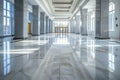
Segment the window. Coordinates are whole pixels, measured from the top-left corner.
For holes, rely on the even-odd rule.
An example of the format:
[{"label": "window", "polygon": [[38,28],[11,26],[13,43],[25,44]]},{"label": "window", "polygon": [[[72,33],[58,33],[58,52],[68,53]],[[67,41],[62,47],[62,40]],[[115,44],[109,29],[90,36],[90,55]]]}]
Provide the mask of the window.
[{"label": "window", "polygon": [[54,26],[57,27],[68,27],[69,23],[68,21],[54,21]]},{"label": "window", "polygon": [[109,7],[109,29],[110,31],[114,31],[115,21],[115,4],[112,2],[110,2]]},{"label": "window", "polygon": [[9,0],[4,0],[3,6],[4,4],[3,8],[4,9],[3,12],[4,12],[3,15],[4,15],[3,18],[3,28],[4,26],[3,31],[4,35],[12,35],[13,32],[14,34],[14,29],[13,31],[14,27],[14,4]]}]

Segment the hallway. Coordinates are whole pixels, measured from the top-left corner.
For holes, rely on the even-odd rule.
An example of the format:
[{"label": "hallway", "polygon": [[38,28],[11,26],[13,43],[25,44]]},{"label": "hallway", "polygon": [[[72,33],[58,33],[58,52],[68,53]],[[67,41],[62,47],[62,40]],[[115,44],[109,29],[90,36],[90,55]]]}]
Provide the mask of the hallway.
[{"label": "hallway", "polygon": [[28,39],[19,41],[11,43],[10,39],[4,39],[3,42],[2,46],[0,46],[0,80],[120,80],[119,73],[120,75],[120,68],[119,70],[120,64],[119,65],[120,57],[120,41],[114,40],[103,40],[95,39],[91,37],[87,36],[81,36],[76,34],[72,34],[68,33],[69,34],[50,34],[33,37],[32,37]]}]

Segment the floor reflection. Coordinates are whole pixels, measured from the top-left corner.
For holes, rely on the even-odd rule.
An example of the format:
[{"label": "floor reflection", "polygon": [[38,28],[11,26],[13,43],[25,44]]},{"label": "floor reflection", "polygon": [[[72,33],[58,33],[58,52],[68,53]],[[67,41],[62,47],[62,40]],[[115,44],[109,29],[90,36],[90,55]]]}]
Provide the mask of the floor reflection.
[{"label": "floor reflection", "polygon": [[68,41],[68,37],[69,36],[65,35],[60,34],[59,36],[58,34],[54,40],[53,44],[60,45],[66,45],[70,44],[69,39]]},{"label": "floor reflection", "polygon": [[4,67],[3,65],[4,69],[4,75],[6,75],[10,73],[11,69],[11,60],[10,55],[8,50],[10,50],[10,42],[8,40],[7,42],[3,42],[3,47],[4,45],[3,49],[4,51],[3,55],[4,53],[3,57],[3,61]]},{"label": "floor reflection", "polygon": [[103,40],[95,39],[91,37],[87,36],[82,36],[74,34],[46,34],[48,35],[43,35],[29,38],[28,40],[24,40],[12,43],[11,44],[11,40],[7,39],[4,39],[2,44],[0,47],[0,80],[39,80],[37,79],[44,80],[81,80],[79,79],[86,80],[120,80],[120,75],[119,77],[120,71],[120,63],[119,65],[120,57],[120,43],[119,43],[114,40]]}]

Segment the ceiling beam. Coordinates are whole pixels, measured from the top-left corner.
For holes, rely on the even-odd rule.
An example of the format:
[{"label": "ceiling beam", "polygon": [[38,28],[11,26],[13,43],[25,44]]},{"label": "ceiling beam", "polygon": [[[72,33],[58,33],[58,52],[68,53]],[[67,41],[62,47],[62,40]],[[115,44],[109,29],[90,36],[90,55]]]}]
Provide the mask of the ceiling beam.
[{"label": "ceiling beam", "polygon": [[70,4],[52,4],[55,6],[62,6],[67,7],[72,5]]},{"label": "ceiling beam", "polygon": [[69,8],[54,8],[54,10],[69,10]]}]

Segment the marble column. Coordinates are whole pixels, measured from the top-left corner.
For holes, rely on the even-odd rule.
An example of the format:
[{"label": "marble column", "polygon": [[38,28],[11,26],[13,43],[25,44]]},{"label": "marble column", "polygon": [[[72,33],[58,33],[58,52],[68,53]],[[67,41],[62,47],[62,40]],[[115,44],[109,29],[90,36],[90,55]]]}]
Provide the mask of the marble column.
[{"label": "marble column", "polygon": [[70,33],[72,33],[72,18],[70,21]]},{"label": "marble column", "polygon": [[46,16],[46,33],[50,33],[48,32],[49,28],[49,18],[50,17]]},{"label": "marble column", "polygon": [[75,17],[76,23],[76,34],[80,34],[80,15],[76,15]]},{"label": "marble column", "polygon": [[3,17],[2,19],[3,15],[3,0],[0,0],[0,37],[4,36],[3,35]]},{"label": "marble column", "polygon": [[71,22],[71,33],[74,33],[74,19],[72,17]]},{"label": "marble column", "polygon": [[15,39],[17,39],[22,38],[20,39],[28,38],[28,9],[27,11],[28,7],[28,0],[15,0]]},{"label": "marble column", "polygon": [[44,34],[45,22],[45,13],[44,12],[40,12],[40,34]]},{"label": "marble column", "polygon": [[44,16],[44,33],[45,35],[47,31],[46,30],[46,25],[47,27],[46,22],[47,24],[46,19],[46,13]]},{"label": "marble column", "polygon": [[72,33],[74,33],[74,19],[72,19]]},{"label": "marble column", "polygon": [[50,25],[49,30],[51,34],[53,31],[53,22],[50,18]]},{"label": "marble column", "polygon": [[53,21],[52,19],[51,29],[51,33],[53,33]]},{"label": "marble column", "polygon": [[49,32],[50,34],[51,23],[51,19],[49,19]]},{"label": "marble column", "polygon": [[33,34],[31,35],[35,36],[40,35],[40,16],[39,11],[40,13],[39,8],[39,6],[38,5],[34,5],[32,6],[33,10]]},{"label": "marble column", "polygon": [[48,18],[48,27],[47,31],[49,34],[49,29],[50,25],[49,22],[50,24],[49,20],[49,16]]},{"label": "marble column", "polygon": [[75,15],[73,18],[73,33],[76,33],[76,24]]},{"label": "marble column", "polygon": [[81,19],[82,23],[81,28],[81,35],[87,35],[87,9],[83,9],[79,10],[81,11]]},{"label": "marble column", "polygon": [[107,39],[109,38],[109,23],[108,25],[109,19],[108,21],[109,18],[109,14],[108,16],[109,12],[109,0],[96,0],[96,14],[95,12],[96,16],[96,29],[95,27],[96,31],[96,38],[100,38]]}]

